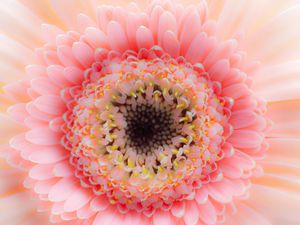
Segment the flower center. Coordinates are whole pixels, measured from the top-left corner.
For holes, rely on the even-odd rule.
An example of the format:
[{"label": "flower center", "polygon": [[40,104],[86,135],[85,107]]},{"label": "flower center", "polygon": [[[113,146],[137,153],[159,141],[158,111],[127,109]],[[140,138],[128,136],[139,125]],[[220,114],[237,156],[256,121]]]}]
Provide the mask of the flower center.
[{"label": "flower center", "polygon": [[96,63],[91,69],[86,72],[86,79],[78,90],[70,89],[70,94],[76,97],[70,107],[70,112],[65,116],[69,129],[66,135],[65,146],[72,151],[71,163],[77,168],[77,176],[81,178],[82,184],[91,187],[97,195],[105,194],[112,204],[117,204],[124,211],[132,209],[150,216],[158,208],[170,208],[174,202],[193,198],[196,189],[201,187],[202,182],[218,179],[220,174],[215,163],[222,158],[222,145],[225,139],[223,127],[227,126],[227,118],[223,110],[227,100],[220,98],[215,94],[216,85],[207,78],[206,74],[201,72],[198,65],[193,66],[189,64],[172,59],[169,55],[155,56],[156,48],[148,51],[140,52],[141,58],[131,52],[109,60],[105,60],[105,54],[109,57],[113,53],[101,53],[102,61]]},{"label": "flower center", "polygon": [[124,115],[126,119],[127,124],[126,133],[126,144],[131,147],[135,149],[139,154],[150,154],[154,152],[154,150],[165,145],[171,144],[171,140],[176,134],[176,129],[173,124],[174,120],[172,117],[172,111],[167,108],[156,108],[149,104],[140,104],[142,105],[137,105],[135,109],[130,105],[126,105]]}]

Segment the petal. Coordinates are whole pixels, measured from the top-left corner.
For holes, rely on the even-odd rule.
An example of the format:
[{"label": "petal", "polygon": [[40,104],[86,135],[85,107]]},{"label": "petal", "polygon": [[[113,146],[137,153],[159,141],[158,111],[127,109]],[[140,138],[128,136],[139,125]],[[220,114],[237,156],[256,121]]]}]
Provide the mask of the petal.
[{"label": "petal", "polygon": [[127,37],[123,28],[119,23],[115,21],[111,21],[110,23],[109,21],[107,28],[107,32],[109,43],[112,49],[118,51],[122,53],[123,52],[129,48]]},{"label": "petal", "polygon": [[64,209],[66,212],[70,212],[75,211],[79,209],[88,203],[91,197],[90,193],[86,189],[80,188],[79,188],[69,196],[66,200],[64,204]]},{"label": "petal", "polygon": [[216,213],[214,207],[210,201],[208,201],[204,204],[202,204],[198,205],[199,211],[200,211],[199,216],[202,221],[207,224],[215,224],[217,222],[217,218]]},{"label": "petal", "polygon": [[76,179],[69,177],[71,178],[63,178],[58,181],[51,189],[48,196],[50,201],[57,202],[63,201],[67,199],[78,187],[77,186],[77,180],[74,180]]},{"label": "petal", "polygon": [[250,130],[235,130],[231,136],[229,137],[228,141],[233,144],[234,147],[243,149],[252,148],[259,148],[263,140],[263,137],[258,133],[254,131]]},{"label": "petal", "polygon": [[82,65],[86,68],[90,67],[94,61],[94,55],[92,50],[87,44],[80,42],[75,42],[72,47],[73,54],[74,54],[76,58],[81,64]]},{"label": "petal", "polygon": [[26,139],[34,144],[41,145],[52,145],[59,144],[60,142],[61,136],[57,133],[52,131],[47,128],[36,128],[26,133]]},{"label": "petal", "polygon": [[34,101],[34,105],[41,111],[50,114],[54,115],[58,115],[62,116],[62,115],[66,110],[66,106],[62,99],[58,96],[52,95],[44,95],[39,97]]},{"label": "petal", "polygon": [[53,165],[39,165],[39,164],[35,166],[30,170],[29,175],[32,178],[38,180],[46,180],[54,177],[52,171]]},{"label": "petal", "polygon": [[136,37],[137,45],[139,49],[144,48],[149,49],[154,46],[154,42],[153,38],[152,33],[149,29],[144,26],[140,26],[137,30],[136,33]]},{"label": "petal", "polygon": [[299,125],[300,123],[299,113],[300,101],[298,100],[290,100],[288,101],[284,101],[278,102],[270,103],[269,102],[267,115],[273,123],[270,130],[267,135],[267,136],[272,137],[300,137]]},{"label": "petal", "polygon": [[[254,35],[247,40],[246,47],[247,45],[247,50],[250,54],[264,62],[271,63],[276,63],[298,59],[300,51],[300,46],[298,41],[300,37],[300,33],[299,29],[293,29],[299,19],[300,11],[300,6],[298,5],[288,9],[284,11],[274,18]],[[252,44],[257,43],[254,45]]]},{"label": "petal", "polygon": [[199,210],[196,203],[193,201],[190,201],[186,202],[186,210],[185,214],[183,218],[186,225],[196,225],[198,223],[199,217]]},{"label": "petal", "polygon": [[102,195],[100,196],[99,196],[95,198],[91,201],[91,209],[96,212],[99,211],[104,211],[110,204],[106,196]]},{"label": "petal", "polygon": [[68,157],[69,155],[69,154],[65,149],[61,149],[54,147],[53,148],[49,147],[51,148],[41,149],[39,151],[35,151],[29,156],[29,160],[36,163],[46,164],[50,163],[54,163],[62,160]]},{"label": "petal", "polygon": [[73,54],[72,49],[71,47],[64,45],[66,46],[59,46],[57,50],[57,55],[59,59],[64,66],[73,66],[81,68],[81,66],[76,59]]},{"label": "petal", "polygon": [[179,54],[180,46],[175,34],[171,31],[167,30],[164,34],[162,42],[162,45],[165,51],[171,55],[172,57],[177,58]]},{"label": "petal", "polygon": [[169,212],[165,212],[160,210],[158,211],[156,211],[153,216],[153,225],[162,225],[160,224],[168,225],[172,225],[172,222],[171,217]]},{"label": "petal", "polygon": [[89,27],[85,30],[84,37],[85,37],[84,39],[91,47],[96,48],[107,48],[108,46],[108,42],[107,37],[104,32],[98,29],[98,28],[93,27]]},{"label": "petal", "polygon": [[178,30],[177,25],[176,19],[173,14],[167,11],[165,12],[163,12],[159,19],[158,30],[158,42],[161,46],[162,45],[164,38],[165,32],[170,31],[175,34],[175,39],[176,38]]},{"label": "petal", "polygon": [[33,90],[42,95],[58,95],[60,90],[59,88],[48,79],[46,78],[42,78],[42,77],[40,78],[36,78],[31,80],[31,86],[33,89]]},{"label": "petal", "polygon": [[175,202],[173,205],[172,209],[171,207],[171,212],[173,215],[174,216],[178,218],[180,218],[184,216],[185,212],[185,202]]},{"label": "petal", "polygon": [[271,187],[267,187],[259,185],[254,185],[250,191],[251,193],[249,201],[248,199],[246,203],[260,212],[272,221],[276,221],[277,224],[298,224],[300,221],[299,215],[300,211],[300,201],[299,192],[290,192]]}]

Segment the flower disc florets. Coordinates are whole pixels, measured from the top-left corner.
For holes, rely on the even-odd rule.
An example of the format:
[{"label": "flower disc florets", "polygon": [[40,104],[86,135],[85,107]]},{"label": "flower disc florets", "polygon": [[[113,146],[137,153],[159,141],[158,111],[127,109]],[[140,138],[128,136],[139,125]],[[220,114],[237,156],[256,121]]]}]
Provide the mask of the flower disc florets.
[{"label": "flower disc florets", "polygon": [[225,155],[221,148],[230,134],[230,127],[227,122],[232,99],[219,97],[220,84],[211,81],[200,64],[191,65],[181,57],[174,59],[156,46],[150,50],[143,49],[136,53],[129,50],[122,55],[102,49],[97,50],[96,55],[100,60],[95,62],[92,67],[86,71],[85,82],[80,86],[67,90],[74,98],[65,117],[66,122],[64,142],[66,147],[72,152],[71,162],[77,169],[77,175],[85,186],[92,187],[95,194],[106,194],[112,204],[118,204],[118,208],[123,212],[130,209],[134,209],[147,215],[152,215],[158,207],[168,211],[175,201],[180,201],[184,199],[194,199],[196,189],[200,188],[202,183],[219,180],[223,176],[216,163]]}]

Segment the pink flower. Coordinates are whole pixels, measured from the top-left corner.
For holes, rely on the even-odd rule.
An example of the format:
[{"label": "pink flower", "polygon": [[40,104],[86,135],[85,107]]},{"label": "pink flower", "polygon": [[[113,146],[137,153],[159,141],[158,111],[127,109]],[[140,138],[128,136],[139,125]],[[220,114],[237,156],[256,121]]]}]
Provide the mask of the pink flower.
[{"label": "pink flower", "polygon": [[[191,5],[165,0],[142,4],[118,2],[121,7],[101,4],[96,1],[43,1],[6,1],[0,10],[2,22],[1,51],[1,80],[3,84],[1,99],[1,153],[16,170],[1,162],[0,200],[1,224],[46,224],[51,223],[93,225],[140,225],[145,224],[162,225],[203,225],[218,224],[243,225],[250,224],[267,225],[300,224],[299,169],[299,131],[300,63],[300,31],[296,25],[300,15],[300,7],[294,1],[223,1],[211,0],[195,2]],[[29,192],[22,188],[22,179]],[[33,196],[35,200],[29,200],[29,193]],[[45,214],[36,213],[36,208]]]}]

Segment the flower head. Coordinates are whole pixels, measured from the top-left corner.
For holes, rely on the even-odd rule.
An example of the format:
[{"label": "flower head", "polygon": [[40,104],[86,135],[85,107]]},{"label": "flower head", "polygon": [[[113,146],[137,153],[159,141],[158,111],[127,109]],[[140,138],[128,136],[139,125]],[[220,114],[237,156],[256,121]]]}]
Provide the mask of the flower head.
[{"label": "flower head", "polygon": [[[274,67],[264,67],[275,62],[268,54],[268,48],[260,56],[248,47],[258,39],[244,40],[242,31],[246,31],[235,18],[232,24],[227,19],[228,13],[232,11],[230,1],[226,2],[217,23],[214,18],[221,7],[214,1],[201,1],[191,7],[165,0],[149,2],[144,9],[131,2],[125,8],[103,5],[97,7],[96,20],[92,18],[93,14],[78,14],[78,24],[65,31],[53,25],[41,25],[45,42],[43,46],[35,50],[35,60],[27,64],[27,75],[3,87],[3,97],[14,103],[8,108],[8,114],[21,124],[24,130],[14,135],[2,149],[12,163],[28,171],[25,186],[32,190],[42,208],[49,212],[51,222],[58,223],[74,222],[80,224],[166,224],[205,225],[222,223],[234,214],[236,205],[244,212],[251,212],[257,220],[265,221],[252,208],[239,200],[247,199],[252,182],[258,182],[263,171],[260,162],[269,146],[268,139],[282,129],[271,128],[271,119],[276,119],[276,110],[267,113],[267,104],[264,98],[269,96],[270,89],[262,88],[267,94],[255,93],[265,84],[264,78],[255,78],[266,73],[266,68],[274,72]],[[55,9],[68,25],[75,24],[68,16],[61,14],[64,3],[54,1]],[[244,23],[259,29],[256,33],[272,30],[270,25],[265,28],[251,23],[245,19]],[[77,10],[66,10],[73,13]]]}]

